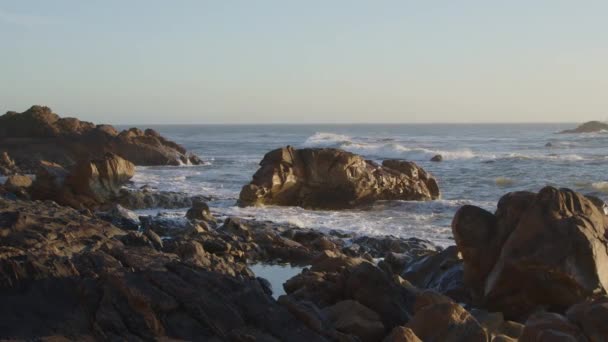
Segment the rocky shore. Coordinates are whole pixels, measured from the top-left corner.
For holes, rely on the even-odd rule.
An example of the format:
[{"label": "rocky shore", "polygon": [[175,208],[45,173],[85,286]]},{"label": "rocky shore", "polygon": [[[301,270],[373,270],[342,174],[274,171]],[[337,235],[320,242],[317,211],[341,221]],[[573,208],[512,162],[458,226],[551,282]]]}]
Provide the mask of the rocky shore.
[{"label": "rocky shore", "polygon": [[[205,197],[123,187],[135,173],[135,165],[172,163],[160,153],[175,144],[150,132],[128,138],[134,149],[154,150],[154,158],[134,157],[114,145],[117,138],[108,138],[101,149],[82,154],[66,145],[65,135],[85,137],[105,129],[73,119],[60,119],[43,107],[35,107],[21,114],[10,113],[0,119],[15,125],[0,131],[0,147],[13,146],[0,160],[3,173],[10,176],[0,191],[0,340],[21,341],[354,341],[488,341],[606,341],[608,337],[608,243],[606,207],[601,200],[566,189],[546,187],[537,192],[510,192],[499,200],[493,213],[471,205],[462,206],[453,218],[452,229],[455,245],[443,249],[423,239],[388,236],[362,236],[338,230],[323,232],[285,224],[232,217],[214,217]],[[359,156],[336,149],[295,149],[289,146],[267,153],[251,183],[242,188],[239,205],[288,205],[316,209],[352,208],[381,199],[434,200],[441,195],[435,178],[413,162],[386,159],[380,166]],[[273,284],[251,272],[253,263],[293,265],[303,270],[281,284]],[[180,220],[137,214],[131,210],[157,207],[190,209]],[[40,139],[57,141],[57,146],[33,154]],[[173,161],[185,162],[187,151],[174,148]],[[24,147],[14,147],[18,137],[25,142]],[[38,124],[18,126],[34,118]],[[277,286],[282,286],[284,294],[277,296]]]}]

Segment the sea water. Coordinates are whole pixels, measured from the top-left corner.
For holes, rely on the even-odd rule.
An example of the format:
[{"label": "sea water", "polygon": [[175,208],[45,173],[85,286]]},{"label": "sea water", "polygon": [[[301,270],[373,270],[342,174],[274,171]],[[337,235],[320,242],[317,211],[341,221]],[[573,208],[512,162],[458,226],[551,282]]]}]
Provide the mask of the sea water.
[{"label": "sea water", "polygon": [[[547,185],[570,188],[606,199],[608,195],[608,176],[605,171],[608,164],[608,133],[578,134],[555,134],[560,130],[575,127],[575,124],[406,124],[400,125],[197,125],[137,126],[144,128],[151,127],[198,155],[206,162],[201,166],[188,166],[138,167],[132,186],[139,187],[147,184],[160,190],[181,191],[194,195],[205,195],[214,198],[209,204],[217,216],[235,216],[295,224],[299,226],[324,230],[337,229],[367,235],[389,235],[425,238],[443,246],[453,244],[450,223],[455,211],[464,204],[473,204],[494,212],[498,198],[508,192],[522,190],[536,191]],[[334,147],[357,153],[376,161],[393,158],[414,161],[436,177],[442,194],[441,199],[427,202],[385,201],[360,209],[335,211],[315,211],[294,207],[277,207],[273,206],[240,208],[235,205],[241,188],[250,181],[265,153],[288,144],[297,147]],[[431,162],[430,158],[437,154],[443,155],[443,162]],[[186,209],[169,212],[179,218]]]}]

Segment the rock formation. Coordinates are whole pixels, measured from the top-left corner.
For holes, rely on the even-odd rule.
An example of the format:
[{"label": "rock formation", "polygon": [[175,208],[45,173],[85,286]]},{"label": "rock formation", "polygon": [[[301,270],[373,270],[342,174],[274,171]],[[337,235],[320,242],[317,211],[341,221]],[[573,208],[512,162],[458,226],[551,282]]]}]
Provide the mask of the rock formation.
[{"label": "rock formation", "polygon": [[135,168],[132,163],[108,152],[102,159],[83,160],[75,164],[69,171],[57,164],[51,163],[45,161],[41,162],[35,181],[32,186],[30,192],[34,199],[45,200],[53,200],[58,203],[76,208],[94,208],[100,205],[109,203],[119,196],[121,188],[134,174]]},{"label": "rock formation", "polygon": [[379,200],[430,200],[439,198],[440,194],[436,179],[412,162],[397,160],[385,160],[380,166],[359,156],[339,149],[323,148],[314,148],[298,149],[288,146],[267,153],[260,164],[260,168],[255,174],[251,183],[245,186],[240,193],[239,204],[243,206],[265,204],[295,206],[317,209],[334,209],[349,208]]},{"label": "rock formation", "polygon": [[591,133],[604,131],[608,131],[608,123],[606,123],[598,121],[591,121],[582,124],[577,127],[573,129],[565,130],[560,132],[561,134],[576,133]]},{"label": "rock formation", "polygon": [[[119,133],[114,127],[107,125],[96,125],[73,118],[61,118],[48,107],[34,106],[22,113],[9,112],[0,117],[0,151],[7,151],[15,160],[16,164],[25,172],[34,173],[40,160],[44,160],[58,164],[64,167],[69,167],[79,160],[94,158],[108,152],[112,152],[137,165],[166,165],[197,164],[201,162],[199,158],[190,154],[181,146],[160,136],[156,131],[150,129],[143,131],[133,128]],[[0,168],[4,164],[0,159]]]},{"label": "rock formation", "polygon": [[606,236],[608,218],[592,200],[570,190],[546,187],[537,194],[526,192],[518,192],[505,195],[499,202],[495,215],[477,207],[465,206],[456,213],[452,226],[455,240],[464,260],[464,279],[481,305],[490,309],[503,312],[507,317],[520,319],[543,307],[558,312],[564,312],[567,308],[596,294],[605,293],[608,288],[608,240]]}]

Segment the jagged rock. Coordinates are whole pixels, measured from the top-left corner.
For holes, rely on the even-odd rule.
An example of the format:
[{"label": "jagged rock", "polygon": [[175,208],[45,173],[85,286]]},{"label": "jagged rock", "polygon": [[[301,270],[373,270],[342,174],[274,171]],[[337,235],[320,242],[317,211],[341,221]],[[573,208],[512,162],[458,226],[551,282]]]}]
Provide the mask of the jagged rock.
[{"label": "jagged rock", "polygon": [[59,165],[43,161],[40,166],[30,192],[34,199],[45,200],[53,200],[58,203],[76,208],[92,208],[112,202],[118,195],[121,188],[134,174],[135,170],[133,164],[111,153],[106,153],[102,159],[84,160],[77,163],[68,171]]},{"label": "jagged rock", "polygon": [[11,159],[7,152],[2,152],[0,155],[0,175],[8,176],[20,173],[21,171],[16,165],[13,159]]},{"label": "jagged rock", "polygon": [[379,200],[431,200],[439,197],[439,190],[435,179],[414,163],[396,160],[386,160],[381,167],[357,155],[337,149],[319,148],[295,149],[290,146],[267,153],[260,164],[260,168],[255,174],[251,183],[243,187],[239,199],[239,204],[244,206],[266,204],[297,206],[316,209],[332,209],[349,208]]},{"label": "jagged rock", "polygon": [[605,234],[608,223],[607,218],[597,205],[584,196],[570,190],[545,187],[538,194],[526,193],[511,193],[500,199],[494,220],[492,215],[479,209],[464,208],[457,213],[452,227],[456,241],[464,259],[465,272],[468,284],[480,297],[480,302],[493,311],[503,312],[507,318],[521,319],[542,307],[547,307],[557,312],[563,312],[569,307],[597,293],[605,293],[608,287],[608,241]]},{"label": "jagged rock", "polygon": [[465,285],[463,279],[463,266],[462,259],[459,258],[457,250],[455,246],[451,246],[440,252],[427,255],[414,260],[406,265],[401,275],[405,279],[409,281],[415,286],[424,289],[432,289],[447,296],[460,303],[467,303],[471,302],[469,290]]},{"label": "jagged rock", "polygon": [[182,147],[175,143],[164,138],[152,130],[143,131],[134,128],[118,133],[111,125],[96,125],[73,118],[61,118],[48,107],[40,106],[33,106],[23,113],[9,112],[0,117],[0,150],[4,150],[11,154],[23,172],[34,173],[40,160],[46,160],[68,168],[79,160],[96,158],[107,152],[112,152],[137,165],[166,165],[197,164],[201,162],[199,158],[190,154]]},{"label": "jagged rock", "polygon": [[133,212],[129,210],[124,208],[118,204],[115,204],[111,209],[105,212],[100,212],[96,215],[101,219],[102,219],[111,223],[115,226],[123,229],[130,230],[138,230],[140,226],[140,221],[138,215]]},{"label": "jagged rock", "polygon": [[580,125],[574,129],[565,130],[560,132],[561,134],[574,133],[591,133],[604,131],[608,131],[608,123],[601,122],[599,121],[590,121]]},{"label": "jagged rock", "polygon": [[[165,340],[238,341],[254,340],[263,341],[327,341],[325,337],[313,331],[270,297],[262,285],[247,269],[244,263],[237,263],[208,254],[203,248],[183,252],[183,259],[177,254],[159,251],[149,246],[150,241],[144,234],[137,232],[126,233],[106,222],[82,215],[74,209],[59,206],[51,202],[7,201],[0,199],[0,315],[0,339],[15,340]],[[182,245],[191,243],[180,239]]]}]

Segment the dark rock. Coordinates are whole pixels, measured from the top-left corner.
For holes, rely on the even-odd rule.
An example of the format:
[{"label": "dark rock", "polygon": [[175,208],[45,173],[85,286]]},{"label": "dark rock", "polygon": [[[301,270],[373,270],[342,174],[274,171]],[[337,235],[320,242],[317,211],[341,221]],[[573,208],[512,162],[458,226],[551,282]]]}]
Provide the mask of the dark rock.
[{"label": "dark rock", "polygon": [[435,162],[439,162],[443,161],[443,159],[442,155],[438,155],[440,154],[433,156],[430,160],[430,161]]},{"label": "dark rock", "polygon": [[521,336],[519,340],[521,342],[563,341],[588,341],[580,329],[574,324],[570,322],[563,316],[555,313],[546,312],[542,312],[533,315],[527,320]]},{"label": "dark rock", "polygon": [[39,106],[34,106],[22,113],[10,112],[0,117],[0,150],[8,151],[15,159],[16,165],[21,168],[23,172],[34,173],[40,160],[46,160],[60,165],[67,168],[71,167],[76,161],[95,158],[107,152],[112,152],[137,165],[165,165],[200,164],[200,159],[187,153],[185,149],[177,144],[164,138],[152,130],[141,131],[135,128],[118,133],[111,125],[96,125],[73,118],[61,118],[47,107]]},{"label": "dark rock", "polygon": [[608,336],[608,325],[606,325],[608,318],[608,297],[603,296],[601,297],[587,300],[576,304],[569,308],[566,314],[568,319],[579,327],[581,327],[583,332],[592,342],[601,341],[605,341]]},{"label": "dark rock", "polygon": [[[313,331],[270,297],[258,280],[240,264],[208,254],[202,248],[182,249],[183,259],[177,254],[161,252],[149,246],[149,238],[138,232],[126,233],[106,222],[82,215],[75,210],[48,202],[4,201],[0,199],[0,313],[0,339],[17,340],[157,340],[240,341],[326,341],[325,337]],[[179,241],[185,247],[190,241]]]},{"label": "dark rock", "polygon": [[561,134],[572,133],[592,133],[604,131],[608,131],[608,123],[604,123],[599,121],[590,121],[580,125],[574,129],[565,130],[560,132]]},{"label": "dark rock", "polygon": [[458,255],[458,251],[455,246],[451,246],[440,252],[421,257],[407,264],[401,276],[410,282],[415,286],[424,289],[432,289],[447,296],[460,303],[470,303],[471,299],[469,289],[465,286],[463,278],[463,262]]},{"label": "dark rock", "polygon": [[139,190],[121,189],[117,199],[115,201],[125,207],[133,210],[155,208],[173,209],[184,208],[188,208],[192,206],[195,201],[207,201],[211,199],[203,196],[192,196],[184,193],[164,191],[156,191],[146,188]]},{"label": "dark rock", "polygon": [[365,306],[354,300],[345,300],[337,303],[332,306],[323,309],[328,318],[332,323],[336,330],[352,335],[356,336],[363,342],[375,342],[381,340],[385,333],[385,329],[383,324],[380,319],[379,315]]},{"label": "dark rock", "polygon": [[140,226],[140,221],[138,215],[133,212],[129,210],[124,208],[118,204],[116,204],[108,211],[104,212],[100,212],[95,215],[101,219],[107,221],[111,223],[115,226],[123,229],[130,230],[138,230]]},{"label": "dark rock", "polygon": [[251,183],[243,187],[239,199],[239,204],[244,206],[263,204],[286,205],[317,209],[332,209],[349,208],[379,200],[431,200],[439,197],[439,190],[435,179],[414,163],[396,160],[386,160],[379,166],[357,155],[337,149],[319,148],[298,149],[288,146],[267,153],[260,163],[261,167],[255,174]]}]

